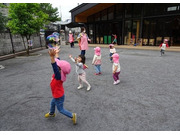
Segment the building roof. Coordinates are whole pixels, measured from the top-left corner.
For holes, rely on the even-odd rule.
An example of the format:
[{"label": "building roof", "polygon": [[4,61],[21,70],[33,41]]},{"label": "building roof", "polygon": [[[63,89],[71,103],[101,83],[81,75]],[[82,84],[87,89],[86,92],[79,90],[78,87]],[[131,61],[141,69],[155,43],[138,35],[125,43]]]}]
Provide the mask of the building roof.
[{"label": "building roof", "polygon": [[101,11],[110,7],[116,4],[117,3],[84,3],[76,7],[71,10],[70,10],[72,18],[72,22],[86,23],[87,21],[88,16],[90,16]]},{"label": "building roof", "polygon": [[69,11],[70,12],[74,12],[74,11],[79,9],[84,6],[88,4],[89,3],[83,3],[74,8]]}]

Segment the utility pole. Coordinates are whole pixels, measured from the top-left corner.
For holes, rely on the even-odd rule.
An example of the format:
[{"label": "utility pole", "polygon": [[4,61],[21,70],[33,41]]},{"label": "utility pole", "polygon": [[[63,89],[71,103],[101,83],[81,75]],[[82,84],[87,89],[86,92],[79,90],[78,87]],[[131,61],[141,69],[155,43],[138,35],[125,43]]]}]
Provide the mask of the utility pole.
[{"label": "utility pole", "polygon": [[9,28],[8,27],[8,31],[10,35],[11,42],[13,54],[15,54],[15,52],[13,42],[11,32]]}]

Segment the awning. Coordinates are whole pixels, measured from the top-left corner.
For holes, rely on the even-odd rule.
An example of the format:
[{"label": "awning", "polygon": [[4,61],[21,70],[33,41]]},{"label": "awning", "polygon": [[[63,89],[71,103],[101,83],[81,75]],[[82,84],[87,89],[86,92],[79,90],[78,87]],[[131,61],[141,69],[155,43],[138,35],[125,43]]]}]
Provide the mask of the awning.
[{"label": "awning", "polygon": [[68,24],[65,25],[69,28],[80,27],[84,27],[85,26],[84,23],[80,23],[72,22]]}]

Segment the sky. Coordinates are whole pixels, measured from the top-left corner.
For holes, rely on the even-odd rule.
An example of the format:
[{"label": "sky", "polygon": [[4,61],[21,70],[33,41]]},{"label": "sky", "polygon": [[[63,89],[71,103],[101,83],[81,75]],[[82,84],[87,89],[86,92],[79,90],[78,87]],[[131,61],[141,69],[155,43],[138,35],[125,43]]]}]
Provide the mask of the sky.
[{"label": "sky", "polygon": [[78,6],[78,2],[77,1],[73,2],[69,2],[72,4],[66,3],[58,2],[60,3],[56,2],[57,3],[51,3],[54,8],[57,7],[60,14],[61,11],[62,15],[62,21],[64,21],[68,19],[71,19],[71,13],[69,11],[74,8]]}]

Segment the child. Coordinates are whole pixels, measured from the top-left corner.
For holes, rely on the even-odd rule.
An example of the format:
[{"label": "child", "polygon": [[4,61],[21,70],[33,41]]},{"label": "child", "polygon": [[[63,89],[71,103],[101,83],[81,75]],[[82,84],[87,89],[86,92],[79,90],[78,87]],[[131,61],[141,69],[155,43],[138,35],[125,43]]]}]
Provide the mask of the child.
[{"label": "child", "polygon": [[31,50],[32,50],[32,46],[33,46],[32,40],[28,40],[28,45]]},{"label": "child", "polygon": [[87,85],[87,90],[88,92],[91,88],[91,85],[87,82],[86,78],[86,74],[84,70],[84,66],[83,66],[85,63],[85,56],[81,55],[77,56],[79,57],[74,59],[74,57],[73,59],[71,55],[69,55],[69,57],[72,61],[76,63],[76,72],[78,75],[79,86],[77,88],[78,90],[83,88],[83,83],[82,82],[86,83]]},{"label": "child", "polygon": [[112,56],[115,52],[116,54],[116,49],[115,49],[113,44],[111,44],[109,45],[110,49],[110,60],[112,63]]},{"label": "child", "polygon": [[94,47],[94,53],[95,53],[93,58],[92,65],[95,65],[95,69],[96,71],[95,75],[100,75],[101,73],[101,51],[100,47],[96,47],[95,49]]},{"label": "child", "polygon": [[113,40],[112,44],[117,44],[117,35],[115,34],[116,35],[111,34],[114,36],[114,40]]},{"label": "child", "polygon": [[114,85],[115,85],[119,83],[120,83],[119,77],[120,71],[120,66],[119,59],[119,55],[116,53],[112,55],[113,61],[112,71],[113,71]]},{"label": "child", "polygon": [[159,47],[161,47],[161,52],[160,50],[161,53],[161,57],[163,53],[164,54],[167,46],[168,47],[169,47],[168,42],[167,38],[166,40],[165,38],[164,41]]},{"label": "child", "polygon": [[58,59],[58,52],[61,50],[57,49],[59,50],[52,49],[49,49],[49,53],[51,60],[51,62],[54,73],[52,76],[50,85],[51,87],[52,94],[53,98],[51,102],[50,112],[45,114],[45,116],[46,118],[51,117],[55,117],[55,106],[57,106],[58,111],[64,115],[72,119],[74,125],[75,123],[76,125],[77,118],[76,113],[72,113],[67,110],[64,109],[63,105],[65,98],[63,84],[64,81],[66,81],[66,75],[70,73],[71,69],[71,68],[70,64],[66,61]]}]

